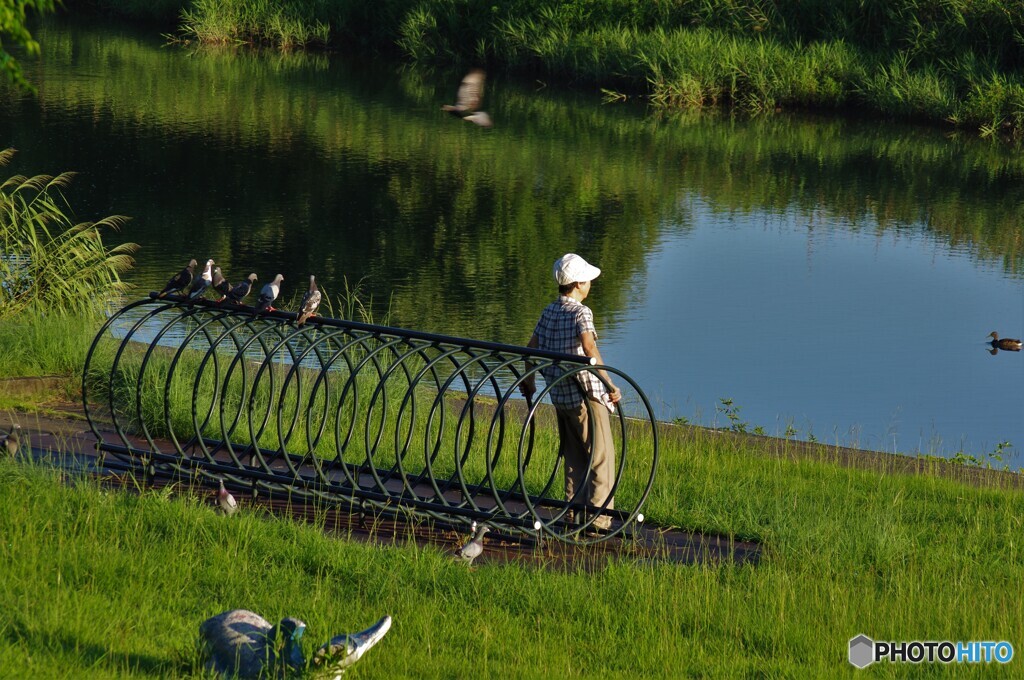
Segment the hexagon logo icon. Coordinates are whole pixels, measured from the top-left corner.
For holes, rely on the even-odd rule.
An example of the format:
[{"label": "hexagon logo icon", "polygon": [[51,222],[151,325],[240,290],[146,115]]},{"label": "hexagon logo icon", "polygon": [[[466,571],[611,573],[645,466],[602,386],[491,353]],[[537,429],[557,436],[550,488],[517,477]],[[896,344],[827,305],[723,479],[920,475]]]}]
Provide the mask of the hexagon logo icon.
[{"label": "hexagon logo icon", "polygon": [[864,668],[874,662],[874,642],[865,635],[860,634],[849,641],[849,653],[848,658],[850,663],[859,669]]}]

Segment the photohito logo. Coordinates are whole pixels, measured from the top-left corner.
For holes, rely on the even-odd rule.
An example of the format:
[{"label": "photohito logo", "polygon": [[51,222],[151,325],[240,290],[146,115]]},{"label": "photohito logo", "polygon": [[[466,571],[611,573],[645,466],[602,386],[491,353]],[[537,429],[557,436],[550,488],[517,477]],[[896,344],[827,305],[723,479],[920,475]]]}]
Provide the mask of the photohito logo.
[{"label": "photohito logo", "polygon": [[906,641],[902,642],[874,641],[861,633],[849,641],[849,663],[858,668],[864,668],[877,661],[921,663],[989,663],[994,662],[1005,664],[1012,660],[1014,653],[1012,643],[1005,641],[957,641]]}]

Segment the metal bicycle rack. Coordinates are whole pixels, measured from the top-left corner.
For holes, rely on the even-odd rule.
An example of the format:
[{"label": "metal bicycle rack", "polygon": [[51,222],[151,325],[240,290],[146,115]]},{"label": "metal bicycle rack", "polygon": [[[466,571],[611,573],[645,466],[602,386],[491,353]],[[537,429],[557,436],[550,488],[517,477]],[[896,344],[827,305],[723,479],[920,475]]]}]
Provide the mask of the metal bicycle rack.
[{"label": "metal bicycle rack", "polygon": [[[546,385],[528,402],[519,397],[522,380],[554,364],[566,371],[559,380],[576,381],[578,372],[594,369],[587,358],[317,316],[297,328],[293,312],[256,313],[252,307],[153,295],[117,310],[103,325],[88,351],[82,381],[83,406],[100,451],[159,470],[202,480],[223,479],[228,487],[326,505],[397,516],[409,514],[455,524],[486,523],[498,529],[580,543],[595,543],[626,532],[643,519],[641,509],[653,485],[658,459],[657,427],[649,400],[631,378],[613,367],[601,366],[629,396],[632,414],[618,408],[611,421],[616,450],[614,487],[615,508],[582,506],[582,498],[565,499],[553,407],[540,405],[553,385]],[[98,405],[112,417],[116,441],[100,434]],[[599,513],[612,517],[611,531],[589,531]],[[630,445],[630,435],[639,431],[649,432],[640,445]]]}]

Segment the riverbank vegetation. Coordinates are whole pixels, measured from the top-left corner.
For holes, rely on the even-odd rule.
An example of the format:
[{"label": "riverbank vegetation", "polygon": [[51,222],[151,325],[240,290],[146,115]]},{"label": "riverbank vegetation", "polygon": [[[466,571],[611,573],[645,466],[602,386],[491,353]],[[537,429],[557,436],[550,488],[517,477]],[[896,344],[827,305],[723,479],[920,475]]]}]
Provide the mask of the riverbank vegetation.
[{"label": "riverbank vegetation", "polygon": [[637,3],[630,0],[555,2],[548,0],[437,0],[412,4],[399,0],[365,3],[357,0],[282,2],[247,0],[170,0],[153,6],[133,0],[94,0],[70,5],[96,4],[107,10],[133,16],[158,14],[176,22],[180,39],[214,43],[267,43],[286,48],[321,48],[386,51],[423,64],[485,64],[491,68],[605,90],[611,99],[639,95],[659,107],[697,109],[722,105],[756,113],[785,109],[861,110],[899,118],[940,122],[975,129],[986,135],[1008,133],[1019,139],[1024,125],[1024,7],[1018,3],[926,0],[772,3],[755,0],[715,0]]}]

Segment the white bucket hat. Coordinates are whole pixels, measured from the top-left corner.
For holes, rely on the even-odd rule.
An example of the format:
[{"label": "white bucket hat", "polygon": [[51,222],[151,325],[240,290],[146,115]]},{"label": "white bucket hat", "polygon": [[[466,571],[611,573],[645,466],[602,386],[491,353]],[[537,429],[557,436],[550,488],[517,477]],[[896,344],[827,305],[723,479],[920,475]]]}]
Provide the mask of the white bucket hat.
[{"label": "white bucket hat", "polygon": [[600,269],[588,263],[579,255],[572,253],[567,253],[555,262],[553,270],[554,276],[559,285],[568,285],[577,282],[585,282],[593,280],[602,273]]}]

